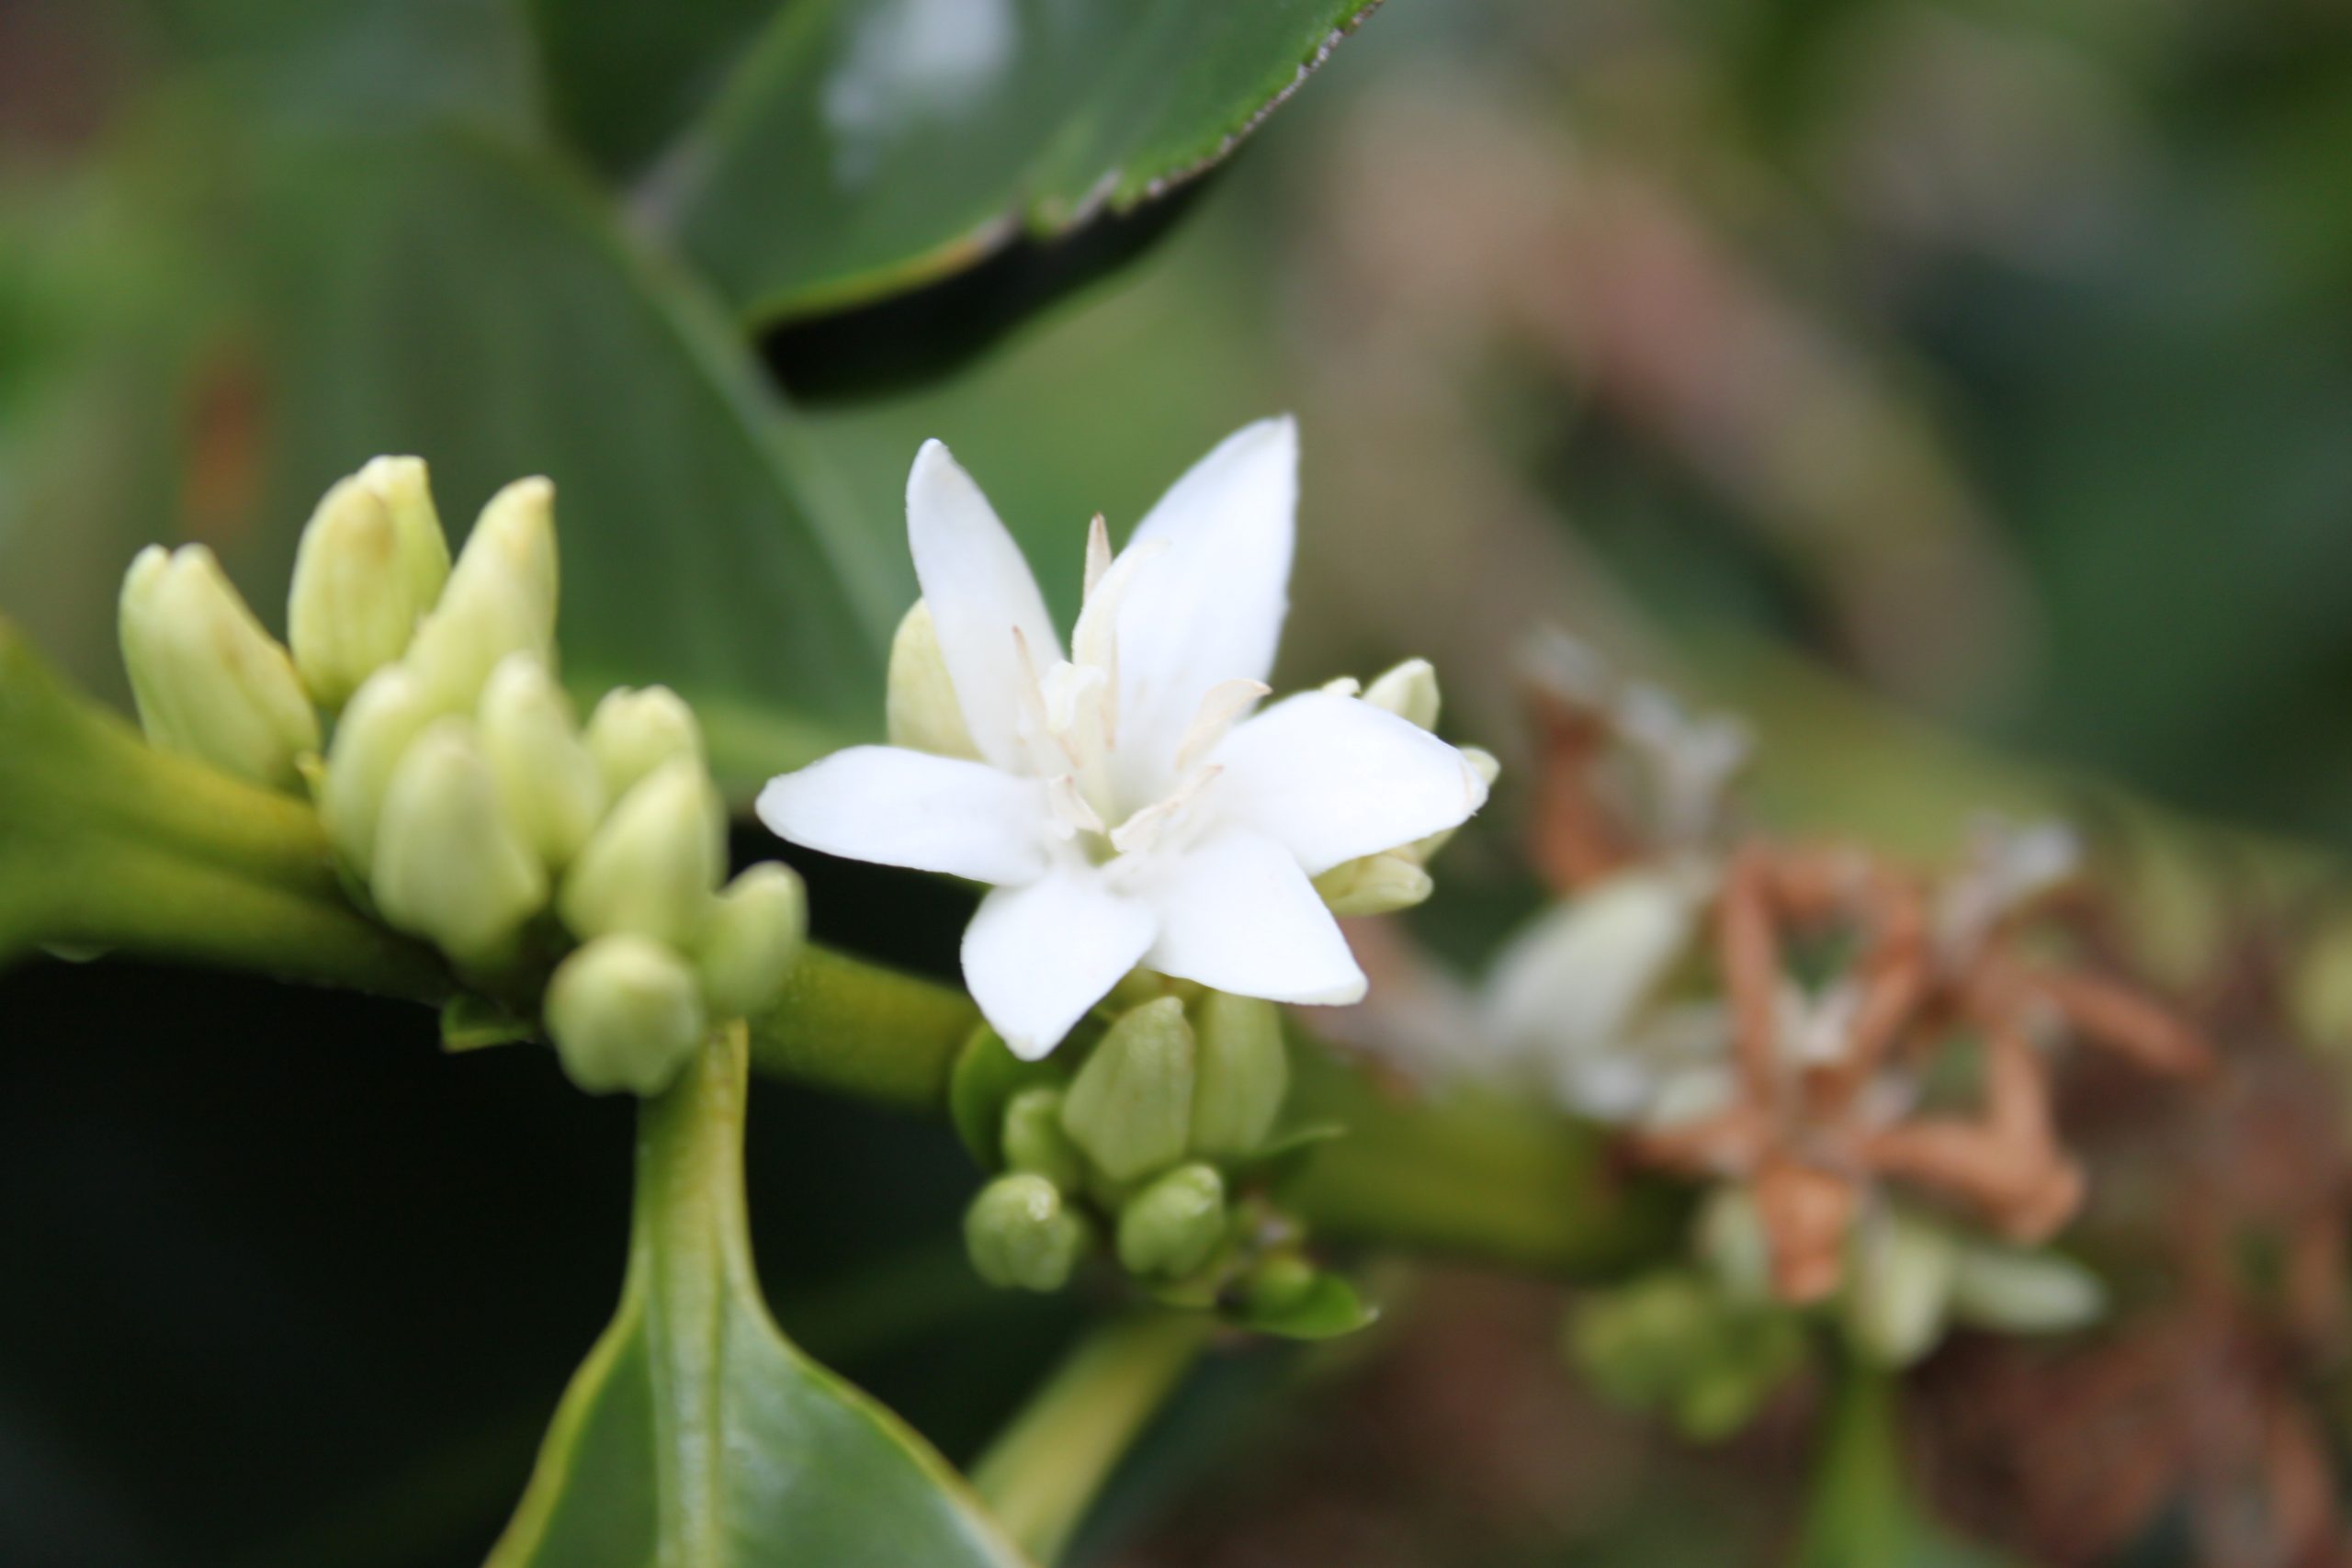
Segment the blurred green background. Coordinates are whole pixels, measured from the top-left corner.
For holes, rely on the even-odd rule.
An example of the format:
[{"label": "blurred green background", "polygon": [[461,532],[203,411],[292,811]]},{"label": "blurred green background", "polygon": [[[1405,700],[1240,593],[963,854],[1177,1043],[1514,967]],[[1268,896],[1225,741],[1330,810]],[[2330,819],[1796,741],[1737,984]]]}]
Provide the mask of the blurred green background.
[{"label": "blurred green background", "polygon": [[[1305,435],[1302,546],[1285,667],[1303,680],[1427,653],[1446,675],[1451,731],[1523,761],[1521,649],[1549,623],[1760,718],[1768,800],[1783,819],[1939,852],[1970,806],[2115,791],[2335,853],[2352,844],[2352,11],[2325,0],[1390,0],[1235,159],[1166,200],[1086,221],[1098,172],[1080,137],[1001,189],[951,179],[923,125],[863,151],[809,149],[785,108],[705,113],[743,39],[808,0],[636,8],[503,0],[0,0],[0,605],[81,682],[119,700],[110,610],[122,565],[147,540],[205,539],[272,620],[299,526],[325,483],[383,449],[426,456],[453,527],[506,478],[546,470],[561,491],[568,676],[584,690],[662,678],[695,699],[739,786],[878,726],[879,652],[911,589],[896,497],[918,442],[943,437],[988,488],[1067,613],[1091,513],[1125,527],[1189,460],[1245,420],[1289,409]],[[608,1307],[623,1235],[626,1111],[580,1099],[527,1053],[442,1060],[422,1016],[243,982],[115,963],[28,968],[0,988],[0,1562],[428,1563],[475,1561],[516,1491],[546,1409]],[[1592,1410],[1550,1354],[1548,1293],[1452,1275],[1408,1287],[1386,1337],[1334,1359],[1242,1356],[1191,1393],[1125,1480],[1099,1551],[1131,1563],[1763,1562],[1784,1529],[1792,1438],[1767,1430],[1727,1468]],[[966,1278],[952,1235],[969,1173],[940,1131],[766,1089],[752,1151],[764,1258],[786,1325],[967,1457],[1069,1329],[1067,1308],[992,1300]],[[960,906],[923,881],[810,864],[820,933],[901,964],[948,973]],[[1466,964],[1532,900],[1507,792],[1416,929]],[[1063,57],[1020,58],[1129,174],[1153,148],[1149,59],[1091,57],[1082,28]],[[899,183],[901,207],[831,211],[796,159],[858,155]],[[1016,188],[1035,235],[960,271],[971,246]]]}]

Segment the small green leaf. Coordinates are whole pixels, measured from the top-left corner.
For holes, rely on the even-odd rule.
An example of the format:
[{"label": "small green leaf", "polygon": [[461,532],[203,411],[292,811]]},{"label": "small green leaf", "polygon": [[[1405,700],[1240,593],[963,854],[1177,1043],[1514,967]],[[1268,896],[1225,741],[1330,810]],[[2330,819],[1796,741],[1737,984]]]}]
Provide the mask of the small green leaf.
[{"label": "small green leaf", "polygon": [[537,1036],[537,1025],[503,1006],[471,992],[453,998],[442,1010],[440,1021],[444,1050],[454,1054],[530,1041]]},{"label": "small green leaf", "polygon": [[490,1568],[665,1568],[676,1565],[856,1568],[1016,1568],[1025,1561],[952,1470],[887,1410],[808,1359],[775,1326],[760,1294],[744,1217],[741,1156],[747,1050],[739,1026],[708,1043],[676,1085],[640,1111],[637,1202],[621,1308],[564,1396],[517,1514],[490,1558]]},{"label": "small green leaf", "polygon": [[1318,1120],[1277,1129],[1266,1141],[1238,1165],[1243,1170],[1267,1170],[1277,1183],[1295,1168],[1298,1157],[1318,1145],[1347,1135],[1345,1123],[1332,1120]]},{"label": "small green leaf", "polygon": [[1301,1296],[1272,1308],[1245,1307],[1234,1314],[1234,1321],[1245,1327],[1281,1337],[1312,1341],[1341,1337],[1368,1325],[1378,1318],[1378,1310],[1365,1303],[1351,1282],[1338,1274],[1319,1274]]},{"label": "small green leaf", "polygon": [[894,293],[967,267],[1020,233],[1062,235],[1103,209],[1125,213],[1227,155],[1370,9],[1369,0],[817,0],[785,7],[736,71],[719,102],[681,142],[668,209],[688,253],[745,311],[765,321],[806,315]]}]

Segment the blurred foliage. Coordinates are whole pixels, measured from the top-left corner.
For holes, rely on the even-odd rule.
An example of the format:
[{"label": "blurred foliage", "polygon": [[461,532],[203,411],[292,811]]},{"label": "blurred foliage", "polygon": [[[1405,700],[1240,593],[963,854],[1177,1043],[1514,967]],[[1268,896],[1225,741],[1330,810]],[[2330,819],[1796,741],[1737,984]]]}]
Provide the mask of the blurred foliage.
[{"label": "blurred foliage", "polygon": [[[431,457],[455,526],[506,476],[544,469],[561,484],[575,682],[671,680],[698,702],[736,784],[875,726],[880,648],[910,591],[896,499],[916,442],[944,437],[998,501],[1065,615],[1076,604],[1083,519],[1133,520],[1167,476],[1245,417],[1289,407],[1306,432],[1304,530],[1289,668],[1315,678],[1424,652],[1447,671],[1450,728],[1510,750],[1524,628],[1565,620],[1627,662],[1722,691],[1761,718],[1773,816],[1937,851],[1969,810],[2145,797],[2340,854],[2352,847],[2352,16],[2299,1],[1396,1],[1174,228],[1059,234],[1098,194],[1121,207],[1214,143],[1161,124],[1178,100],[1229,131],[1280,84],[1264,69],[1155,70],[1194,9],[1145,6],[1105,49],[1126,74],[1019,76],[972,140],[920,122],[888,145],[939,186],[873,230],[779,227],[852,152],[816,134],[806,85],[884,6],[713,0],[651,12],[503,0],[0,3],[0,608],[85,682],[119,696],[109,607],[123,562],[148,539],[207,539],[268,616],[310,498],[371,452],[409,446]],[[0,1237],[28,1269],[0,1311],[0,1558],[45,1562],[477,1562],[526,1474],[537,1427],[608,1304],[623,1237],[626,1130],[522,1055],[438,1059],[428,1017],[153,969],[44,965],[0,982]],[[969,1171],[938,1130],[763,1089],[753,1180],[824,1201],[755,1203],[770,1292],[794,1335],[966,1460],[1051,1356],[1068,1312],[973,1291],[953,1242]],[[1448,1395],[1414,1366],[1412,1303],[1369,1409],[1454,1442],[1349,1452],[1381,1481],[1230,1500],[1216,1531],[1133,1548],[1135,1562],[1240,1562],[1252,1532],[1361,1562],[1761,1560],[1793,1536],[1787,1464],[1702,1479],[1654,1454],[1611,1472],[1589,1434],[1515,1404],[1546,1465],[1622,1479],[1608,1499],[1442,1473],[1518,1432],[1447,1427]],[[961,895],[908,878],[811,866],[820,932],[903,964],[946,966]],[[1262,1396],[1298,1363],[1252,1356],[1180,1407],[1120,1496],[1159,1495],[1209,1461],[1186,1424],[1227,1419],[1315,1479]],[[1469,963],[1531,899],[1503,802],[1418,929]],[[1550,1315],[1504,1314],[1493,1400],[1556,1377]],[[1286,50],[1353,9],[1298,0],[1251,14]],[[874,310],[761,341],[766,318],[879,294]],[[1312,1512],[1322,1494],[1352,1499],[1373,1540]],[[931,278],[1003,243],[965,288]]]}]

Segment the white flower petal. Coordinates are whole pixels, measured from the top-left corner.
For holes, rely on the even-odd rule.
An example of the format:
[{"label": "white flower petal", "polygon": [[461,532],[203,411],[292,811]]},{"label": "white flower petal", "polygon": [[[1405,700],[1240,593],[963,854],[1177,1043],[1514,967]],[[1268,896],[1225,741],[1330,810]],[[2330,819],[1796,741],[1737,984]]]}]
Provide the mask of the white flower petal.
[{"label": "white flower petal", "polygon": [[1311,876],[1354,857],[1392,849],[1460,824],[1485,804],[1487,785],[1462,752],[1406,720],[1355,698],[1327,692],[1308,692],[1286,699],[1238,725],[1210,755],[1224,771],[1214,788],[1216,812],[1279,840]]},{"label": "white flower petal", "polygon": [[1510,942],[1494,965],[1486,998],[1491,1029],[1513,1051],[1581,1056],[1622,1046],[1641,1011],[1695,938],[1698,900],[1684,880],[1671,874],[1645,870],[1624,873],[1546,912]]},{"label": "white flower petal", "polygon": [[997,889],[984,899],[964,935],[961,956],[966,983],[984,1016],[1019,1058],[1033,1061],[1046,1055],[1085,1012],[1136,964],[1152,942],[1157,922],[1149,904],[1114,891],[1101,873],[1092,868],[1066,863],[1027,887]]},{"label": "white flower petal", "polygon": [[1170,859],[1151,891],[1159,917],[1159,934],[1146,960],[1153,969],[1232,993],[1296,1003],[1345,1004],[1362,999],[1367,984],[1332,916],[1287,850],[1270,838],[1246,831],[1227,831]]},{"label": "white flower petal", "polygon": [[1047,810],[1042,784],[975,761],[886,746],[844,749],[797,773],[773,779],[762,791],[756,806],[761,819],[780,837],[812,849],[864,861],[957,875],[1001,885],[1026,883],[1044,874],[1047,862],[1042,836]]},{"label": "white flower petal", "polygon": [[1234,679],[1263,680],[1271,671],[1286,607],[1295,537],[1297,451],[1295,423],[1287,416],[1252,423],[1226,439],[1177,481],[1137,526],[1126,551],[1152,546],[1165,551],[1137,573],[1120,610],[1118,641],[1119,786],[1133,800],[1155,799],[1170,784],[1173,752],[1206,692],[1219,682]]},{"label": "white flower petal", "polygon": [[[1026,750],[1019,736],[1023,692],[1035,678],[1060,660],[1060,645],[1036,583],[1019,548],[979,489],[942,444],[933,440],[922,446],[908,479],[907,507],[910,545],[924,600],[929,605],[943,658],[970,734],[985,759],[1002,768],[1023,772]],[[1035,671],[1024,661],[1019,644],[1024,639]]]}]

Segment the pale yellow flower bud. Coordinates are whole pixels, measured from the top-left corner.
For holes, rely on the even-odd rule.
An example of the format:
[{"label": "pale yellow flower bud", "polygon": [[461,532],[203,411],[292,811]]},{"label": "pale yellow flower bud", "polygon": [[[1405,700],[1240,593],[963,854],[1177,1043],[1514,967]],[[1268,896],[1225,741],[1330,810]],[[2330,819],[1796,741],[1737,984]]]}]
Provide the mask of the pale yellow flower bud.
[{"label": "pale yellow flower bud", "polygon": [[570,863],[602,818],[607,803],[602,776],[575,726],[569,699],[535,656],[512,654],[496,668],[484,690],[479,714],[482,743],[507,814],[548,868],[559,870]]},{"label": "pale yellow flower bud", "polygon": [[428,609],[437,601],[450,575],[451,564],[447,537],[431,495],[427,468],[422,458],[385,455],[372,459],[360,469],[356,479],[379,499],[390,515],[399,545],[400,569],[409,592],[421,607]]},{"label": "pale yellow flower bud", "polygon": [[143,728],[155,746],[202,759],[225,772],[271,787],[288,788],[298,783],[297,759],[319,749],[319,718],[285,649],[266,633],[203,546],[188,546],[168,554],[157,546],[140,552],[126,576],[120,599],[119,628],[122,650]]},{"label": "pale yellow flower bud", "polygon": [[1412,659],[1402,662],[1374,680],[1363,693],[1363,700],[1396,715],[1424,730],[1434,731],[1440,716],[1441,697],[1438,681],[1432,665],[1426,659]]},{"label": "pale yellow flower bud", "polygon": [[557,969],[547,992],[544,1015],[565,1071],[577,1086],[591,1093],[626,1091],[643,1096],[654,1095],[673,1080],[706,1032],[707,1017],[692,969],[675,951],[658,942],[627,934],[602,937],[579,948]]},{"label": "pale yellow flower bud", "polygon": [[715,1012],[723,1018],[749,1017],[766,1012],[777,1002],[806,934],[806,897],[800,877],[781,863],[767,862],[746,869],[720,892],[708,916],[696,959],[704,990]]},{"label": "pale yellow flower bud", "polygon": [[1952,1292],[1959,1252],[1955,1239],[1944,1227],[1890,1210],[1871,1218],[1854,1230],[1844,1304],[1849,1337],[1864,1354],[1883,1366],[1906,1367],[1934,1347],[1942,1335]]},{"label": "pale yellow flower bud", "polygon": [[288,603],[288,633],[295,664],[312,697],[330,710],[340,709],[369,675],[403,654],[421,617],[433,606],[433,590],[424,590],[407,569],[399,526],[380,493],[356,477],[338,481],[322,498],[300,538]]},{"label": "pale yellow flower bud", "polygon": [[602,773],[609,797],[618,799],[646,777],[673,761],[690,760],[700,765],[705,752],[699,726],[689,705],[666,687],[653,686],[639,689],[618,688],[607,693],[597,705],[587,726],[586,743]]},{"label": "pale yellow flower bud", "polygon": [[558,572],[553,518],[553,486],[543,478],[517,480],[498,492],[484,509],[457,562],[438,604],[418,630],[405,660],[430,693],[454,708],[471,709],[493,669],[511,653],[526,652],[553,664]]},{"label": "pale yellow flower bud", "polygon": [[410,672],[397,664],[378,671],[361,685],[337,721],[319,793],[319,807],[331,839],[345,863],[364,877],[371,866],[382,802],[395,769],[424,728],[444,713]]},{"label": "pale yellow flower bud", "polygon": [[496,785],[471,724],[460,717],[436,719],[413,741],[390,775],[376,834],[370,883],[379,911],[391,925],[432,942],[462,965],[489,966],[507,956],[523,926],[546,902],[548,886],[545,870],[501,808]]},{"label": "pale yellow flower bud", "polygon": [[691,952],[699,943],[725,862],[724,815],[719,802],[699,763],[681,759],[657,770],[625,795],[581,851],[561,886],[557,907],[568,928],[583,939],[618,932],[644,935]]},{"label": "pale yellow flower bud", "polygon": [[1388,913],[1413,907],[1426,900],[1433,891],[1433,882],[1427,871],[1404,852],[1389,852],[1345,862],[1314,878],[1314,886],[1333,913],[1342,916],[1366,916]]},{"label": "pale yellow flower bud", "polygon": [[979,753],[969,733],[950,679],[927,604],[919,599],[902,620],[894,637],[889,658],[886,705],[887,733],[892,745],[948,756],[978,760]]}]

